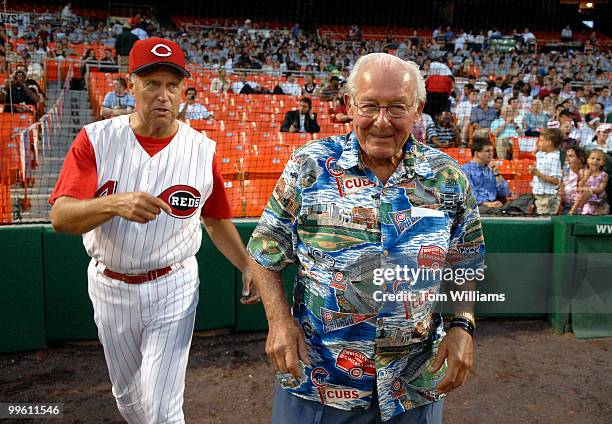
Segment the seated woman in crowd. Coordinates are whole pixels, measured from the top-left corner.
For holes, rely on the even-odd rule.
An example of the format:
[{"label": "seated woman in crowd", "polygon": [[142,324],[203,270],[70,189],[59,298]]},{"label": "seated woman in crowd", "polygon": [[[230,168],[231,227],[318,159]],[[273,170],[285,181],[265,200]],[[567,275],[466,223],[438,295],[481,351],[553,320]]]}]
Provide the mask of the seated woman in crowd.
[{"label": "seated woman in crowd", "polygon": [[113,55],[112,50],[107,48],[104,52],[104,57],[100,61],[100,72],[104,72],[111,73],[118,72],[117,63]]},{"label": "seated woman in crowd", "polygon": [[580,214],[585,215],[606,215],[610,212],[606,197],[606,189],[609,177],[604,169],[606,161],[606,156],[604,152],[598,149],[590,151],[587,160],[587,166],[580,171],[580,179],[578,183],[578,190],[579,196],[569,212],[570,215]]},{"label": "seated woman in crowd", "polygon": [[562,209],[562,213],[566,214],[571,210],[579,195],[578,190],[578,183],[580,179],[580,173],[584,165],[585,159],[585,152],[581,149],[577,147],[569,147],[566,151],[565,163],[566,167],[563,173],[560,189],[560,193]]},{"label": "seated woman in crowd", "polygon": [[319,86],[318,85],[314,80],[314,76],[311,74],[307,74],[305,77],[305,83],[303,87],[303,93],[304,95],[308,95],[312,97],[317,95],[319,90]]},{"label": "seated woman in crowd", "polygon": [[94,49],[89,48],[91,49],[87,49],[84,55],[81,59],[80,64],[80,72],[83,78],[84,78],[87,70],[87,65],[96,65],[98,64],[98,60],[95,53]]}]

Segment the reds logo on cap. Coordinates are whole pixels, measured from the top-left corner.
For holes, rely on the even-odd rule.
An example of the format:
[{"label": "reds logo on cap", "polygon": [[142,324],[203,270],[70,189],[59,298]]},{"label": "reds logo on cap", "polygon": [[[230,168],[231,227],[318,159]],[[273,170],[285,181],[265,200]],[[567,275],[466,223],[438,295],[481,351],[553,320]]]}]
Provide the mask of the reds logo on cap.
[{"label": "reds logo on cap", "polygon": [[[151,53],[152,53],[157,56],[162,57],[167,57],[172,55],[172,51],[170,47],[169,47],[165,44],[159,43],[161,44],[157,44],[151,49]],[[165,49],[165,52],[160,52],[159,49]]]},{"label": "reds logo on cap", "polygon": [[159,65],[167,66],[175,69],[185,76],[190,77],[190,73],[186,70],[186,62],[184,53],[181,47],[173,41],[157,37],[154,37],[141,40],[135,42],[130,52],[129,59],[129,73],[136,73],[147,70]]},{"label": "reds logo on cap", "polygon": [[158,197],[161,199],[171,207],[172,211],[170,215],[176,218],[185,219],[194,215],[200,206],[201,196],[199,191],[191,186],[183,185],[175,185],[163,191]]}]

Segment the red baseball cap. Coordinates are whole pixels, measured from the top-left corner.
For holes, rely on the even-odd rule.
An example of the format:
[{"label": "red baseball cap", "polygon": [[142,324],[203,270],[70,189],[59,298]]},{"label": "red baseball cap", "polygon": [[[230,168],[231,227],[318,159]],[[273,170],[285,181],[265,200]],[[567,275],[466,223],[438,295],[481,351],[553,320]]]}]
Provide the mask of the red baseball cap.
[{"label": "red baseball cap", "polygon": [[157,37],[135,41],[129,55],[129,73],[137,73],[158,65],[162,65],[171,67],[177,70],[187,77],[190,77],[190,73],[186,68],[186,62],[184,53],[181,47],[173,41]]}]

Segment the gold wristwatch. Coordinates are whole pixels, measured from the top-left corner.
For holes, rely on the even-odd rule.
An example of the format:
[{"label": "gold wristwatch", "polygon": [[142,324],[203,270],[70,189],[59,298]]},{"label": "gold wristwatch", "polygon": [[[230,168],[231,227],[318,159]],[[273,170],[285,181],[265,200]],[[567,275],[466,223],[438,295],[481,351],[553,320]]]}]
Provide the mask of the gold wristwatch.
[{"label": "gold wristwatch", "polygon": [[475,328],[476,326],[475,321],[475,317],[473,313],[463,312],[453,313],[453,318],[463,318],[469,321],[474,327]]}]

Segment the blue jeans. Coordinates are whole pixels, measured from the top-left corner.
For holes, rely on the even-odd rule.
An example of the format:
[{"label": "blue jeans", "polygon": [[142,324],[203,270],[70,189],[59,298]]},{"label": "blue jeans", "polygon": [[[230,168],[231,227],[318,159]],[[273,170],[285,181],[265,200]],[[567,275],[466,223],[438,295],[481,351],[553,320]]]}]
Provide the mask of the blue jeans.
[{"label": "blue jeans", "polygon": [[[290,394],[278,385],[275,385],[272,417],[272,424],[382,424],[378,402],[378,398],[375,394],[368,410],[349,411],[335,408],[314,401],[306,400]],[[430,404],[412,409],[383,423],[385,424],[442,424],[444,399]]]}]

